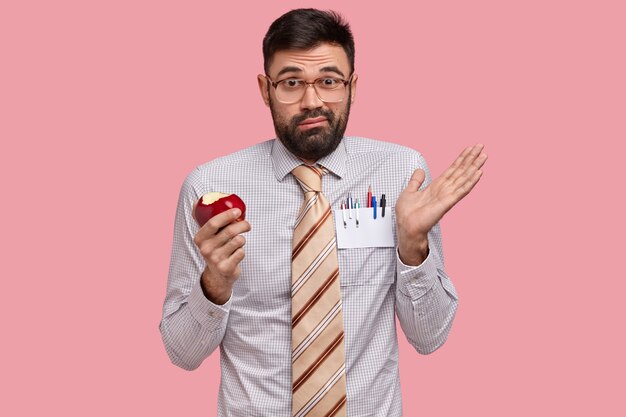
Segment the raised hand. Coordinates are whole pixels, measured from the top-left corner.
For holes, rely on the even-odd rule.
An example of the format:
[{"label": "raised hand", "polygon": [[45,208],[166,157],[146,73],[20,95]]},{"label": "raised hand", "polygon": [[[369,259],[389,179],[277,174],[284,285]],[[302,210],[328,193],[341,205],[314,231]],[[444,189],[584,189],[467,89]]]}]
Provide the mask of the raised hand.
[{"label": "raised hand", "polygon": [[465,149],[448,169],[439,177],[434,180],[423,190],[419,190],[425,178],[425,172],[419,168],[415,170],[406,188],[400,195],[397,201],[395,210],[398,235],[398,249],[401,260],[407,265],[419,265],[426,257],[428,253],[427,235],[430,230],[449,210],[472,190],[479,180],[482,174],[481,168],[487,159],[487,155],[483,151],[484,145],[479,144]]}]

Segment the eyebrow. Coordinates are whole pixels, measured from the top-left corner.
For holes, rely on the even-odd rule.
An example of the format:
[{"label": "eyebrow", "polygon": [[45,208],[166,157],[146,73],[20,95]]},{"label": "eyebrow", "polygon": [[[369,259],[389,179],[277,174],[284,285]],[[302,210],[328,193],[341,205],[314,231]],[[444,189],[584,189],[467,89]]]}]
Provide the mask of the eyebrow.
[{"label": "eyebrow", "polygon": [[277,78],[281,76],[283,74],[291,72],[299,72],[299,73],[303,72],[303,70],[297,67],[292,66],[289,66],[282,68],[278,73],[276,77]]},{"label": "eyebrow", "polygon": [[333,72],[339,75],[344,78],[346,78],[345,77],[344,73],[337,67],[335,66],[328,66],[320,69],[320,72]]},{"label": "eyebrow", "polygon": [[[303,71],[302,69],[294,66],[288,66],[283,68],[278,72],[278,73],[276,77],[277,78],[286,73],[292,73],[290,72],[298,73],[302,73]],[[344,74],[338,67],[334,66],[327,66],[320,69],[320,72],[332,72],[337,74],[345,78]]]}]

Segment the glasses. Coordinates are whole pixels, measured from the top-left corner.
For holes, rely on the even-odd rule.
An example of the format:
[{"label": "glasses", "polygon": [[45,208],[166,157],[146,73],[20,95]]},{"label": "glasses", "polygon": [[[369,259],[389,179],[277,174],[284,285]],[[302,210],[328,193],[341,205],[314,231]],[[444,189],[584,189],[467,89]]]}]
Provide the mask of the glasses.
[{"label": "glasses", "polygon": [[278,101],[284,104],[292,104],[298,102],[303,98],[308,86],[313,86],[315,92],[317,96],[322,102],[329,103],[333,103],[342,102],[345,98],[346,86],[351,82],[352,76],[347,80],[335,77],[322,77],[310,82],[300,79],[292,78],[276,81],[272,81],[270,77],[266,76],[276,91],[276,96]]}]

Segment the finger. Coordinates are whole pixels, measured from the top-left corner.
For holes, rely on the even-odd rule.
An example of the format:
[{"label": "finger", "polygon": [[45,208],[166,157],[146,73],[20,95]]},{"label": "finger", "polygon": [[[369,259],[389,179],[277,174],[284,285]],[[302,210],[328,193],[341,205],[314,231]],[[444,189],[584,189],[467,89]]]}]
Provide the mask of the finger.
[{"label": "finger", "polygon": [[219,273],[228,276],[232,277],[238,274],[238,267],[241,262],[245,257],[245,253],[243,248],[238,248],[227,258],[222,261],[217,267]]},{"label": "finger", "polygon": [[210,235],[204,238],[197,235],[194,240],[199,249],[202,256],[207,262],[207,264],[216,264],[226,257],[230,256],[232,252],[245,243],[245,238],[240,234],[251,230],[250,224],[246,221],[236,221],[223,228],[215,235]]},{"label": "finger", "polygon": [[218,233],[220,229],[235,221],[241,214],[240,209],[235,208],[223,212],[213,217],[203,226],[199,230],[196,236],[200,241],[205,240]]},{"label": "finger", "polygon": [[241,261],[245,258],[245,252],[243,248],[239,248],[229,257],[228,262],[235,266],[235,267],[239,265]]},{"label": "finger", "polygon": [[478,182],[482,176],[483,172],[482,170],[477,170],[463,183],[458,185],[455,191],[455,196],[457,201],[465,197],[475,186]]},{"label": "finger", "polygon": [[469,154],[472,148],[473,147],[466,147],[459,155],[455,160],[452,165],[445,170],[440,177],[444,178],[448,178],[452,176],[452,175],[462,163],[467,155]]},{"label": "finger", "polygon": [[218,270],[221,274],[225,275],[228,269],[224,267],[224,262],[228,260],[233,254],[239,250],[242,250],[246,242],[244,236],[238,235],[224,244],[213,249],[210,253],[206,254],[205,259],[210,270]]},{"label": "finger", "polygon": [[464,196],[468,194],[476,185],[479,181],[482,176],[483,172],[482,170],[477,170],[473,175],[464,185],[462,189],[463,195]]},{"label": "finger", "polygon": [[231,240],[239,236],[244,237],[240,235],[250,230],[250,226],[248,222],[242,221],[229,224],[221,230],[218,233],[215,237],[215,239],[218,245],[224,245]]},{"label": "finger", "polygon": [[473,161],[470,165],[466,166],[460,167],[451,178],[453,187],[458,187],[462,186],[468,179],[472,178],[476,171],[482,168],[487,159],[487,155],[482,151]]},{"label": "finger", "polygon": [[238,221],[227,225],[218,232],[215,237],[219,245],[223,245],[224,244],[234,237],[247,232],[251,230],[250,224],[246,221]]},{"label": "finger", "polygon": [[420,169],[416,169],[413,173],[405,189],[405,191],[414,192],[418,191],[420,187],[424,181],[425,177],[425,173],[424,170]]},{"label": "finger", "polygon": [[[478,144],[471,147],[466,148],[466,149],[456,162],[455,160],[454,169],[450,173],[448,177],[454,181],[465,173],[468,168],[472,166],[474,162],[480,155],[485,146],[481,144]],[[455,163],[458,161],[458,164]]]},{"label": "finger", "polygon": [[450,189],[451,189],[453,193],[457,193],[457,191],[463,188],[467,182],[471,180],[476,172],[478,171],[478,167],[472,165],[465,168],[463,171],[459,170],[455,177],[451,179],[450,185]]},{"label": "finger", "polygon": [[475,160],[474,159],[473,165],[477,167],[479,170],[484,165],[488,158],[487,154],[483,152],[482,151]]},{"label": "finger", "polygon": [[228,258],[237,250],[244,247],[246,240],[242,235],[238,235],[233,238],[220,247],[216,249],[220,260]]},{"label": "finger", "polygon": [[469,152],[464,159],[460,167],[460,168],[464,168],[468,167],[473,164],[475,160],[479,157],[482,152],[484,148],[484,144],[477,144],[472,147]]}]

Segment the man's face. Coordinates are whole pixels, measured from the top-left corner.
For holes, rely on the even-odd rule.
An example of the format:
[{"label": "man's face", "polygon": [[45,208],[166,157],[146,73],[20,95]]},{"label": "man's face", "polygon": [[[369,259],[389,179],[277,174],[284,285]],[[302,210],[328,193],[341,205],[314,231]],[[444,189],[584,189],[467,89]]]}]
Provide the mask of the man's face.
[{"label": "man's face", "polygon": [[[265,103],[270,107],[277,137],[289,151],[306,162],[312,163],[334,151],[342,140],[348,121],[350,106],[355,94],[357,76],[353,75],[351,83],[346,87],[344,101],[333,103],[324,103],[317,95],[313,86],[307,87],[301,100],[291,104],[284,104],[277,99],[276,91],[265,75],[258,75],[258,83]],[[345,51],[339,46],[328,44],[323,44],[310,50],[287,50],[277,52],[273,57],[268,73],[272,81],[277,82],[287,79],[299,79],[310,83],[319,78],[326,77],[346,79],[350,77],[351,68]]]}]

